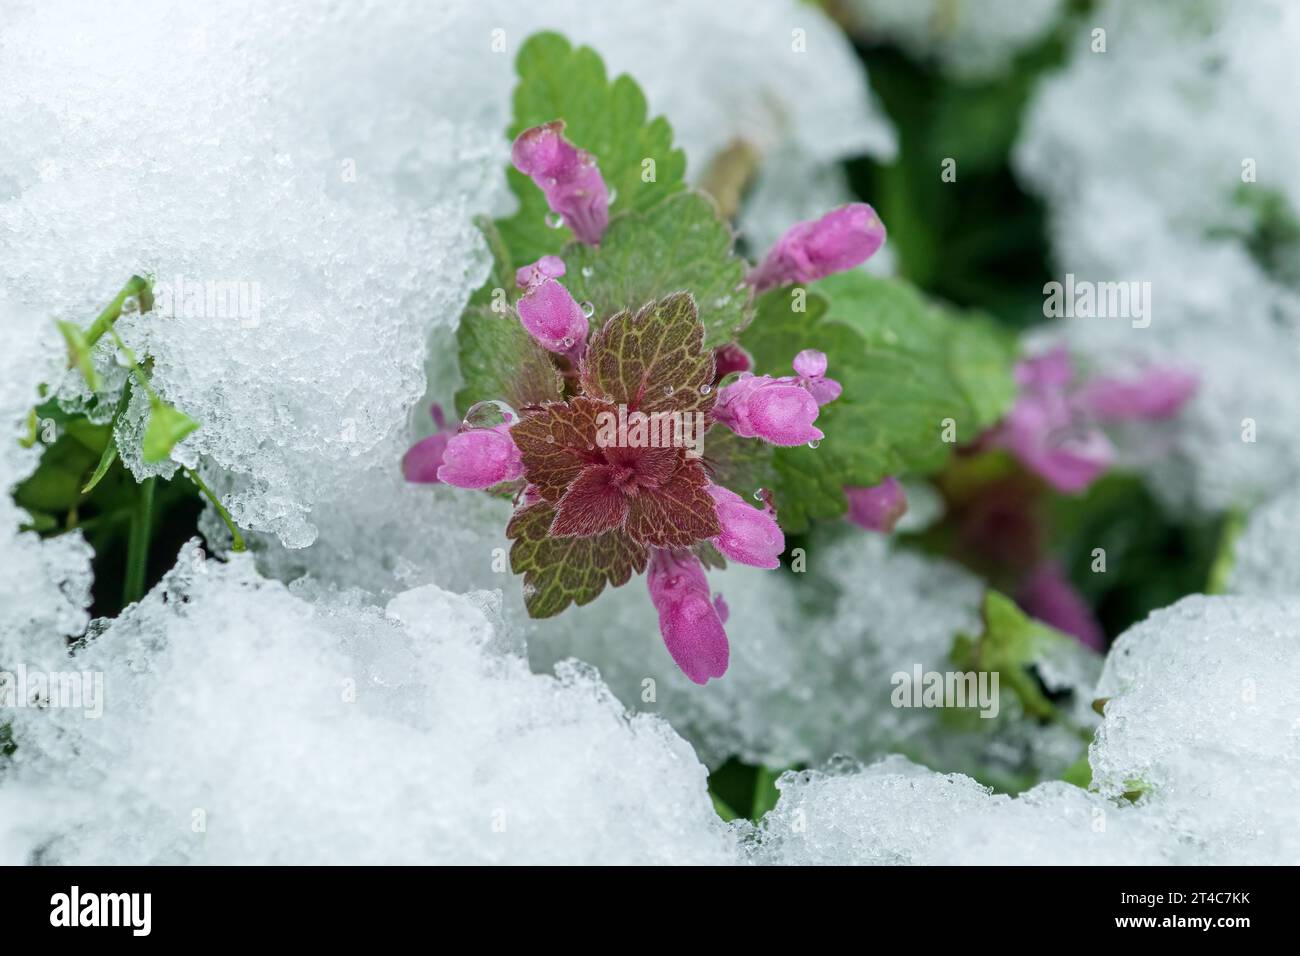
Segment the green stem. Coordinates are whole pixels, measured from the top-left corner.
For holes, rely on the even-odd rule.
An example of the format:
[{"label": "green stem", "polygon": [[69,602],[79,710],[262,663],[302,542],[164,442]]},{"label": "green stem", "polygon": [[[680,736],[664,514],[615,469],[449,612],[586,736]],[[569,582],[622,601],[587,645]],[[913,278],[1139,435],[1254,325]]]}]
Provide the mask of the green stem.
[{"label": "green stem", "polygon": [[123,596],[123,606],[139,601],[144,595],[151,538],[153,503],[156,478],[151,477],[140,483],[138,500],[130,522],[127,560]]},{"label": "green stem", "polygon": [[237,552],[244,552],[246,548],[245,541],[230,515],[219,499],[194,471],[188,468],[183,468],[185,474],[200,490],[213,506],[225,524],[232,537],[232,551]]},{"label": "green stem", "polygon": [[111,329],[121,314],[122,305],[128,297],[134,296],[140,301],[140,312],[149,311],[152,306],[151,285],[149,281],[139,276],[133,276],[112,301],[104,309],[91,325],[85,335],[87,344],[93,347],[100,338]]},{"label": "green stem", "polygon": [[1236,543],[1244,527],[1246,514],[1243,509],[1234,509],[1224,517],[1217,551],[1209,572],[1205,593],[1212,595],[1225,593],[1231,574],[1236,562]]},{"label": "green stem", "polygon": [[158,396],[152,387],[132,350],[127,346],[116,329],[110,326],[107,330],[112,337],[115,343],[127,360],[130,369],[139,383],[145,390],[151,401],[155,402],[159,400]]}]

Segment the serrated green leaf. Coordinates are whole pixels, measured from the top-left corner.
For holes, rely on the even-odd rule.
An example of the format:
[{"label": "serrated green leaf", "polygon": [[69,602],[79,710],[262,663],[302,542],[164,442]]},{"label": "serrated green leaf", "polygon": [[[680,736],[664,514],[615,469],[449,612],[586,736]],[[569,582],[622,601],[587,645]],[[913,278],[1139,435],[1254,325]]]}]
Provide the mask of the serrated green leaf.
[{"label": "serrated green leaf", "polygon": [[563,282],[577,300],[591,303],[595,310],[591,322],[597,330],[614,314],[684,290],[694,297],[707,348],[734,341],[751,317],[751,291],[743,283],[747,265],[732,253],[733,237],[729,226],[719,218],[712,200],[696,191],[677,195],[647,211],[630,213],[612,220],[599,248],[572,243],[562,253],[568,270]]},{"label": "serrated green leaf", "polygon": [[167,458],[176,444],[199,427],[199,423],[169,404],[155,398],[150,405],[149,419],[145,431],[142,444],[142,457],[146,463],[157,463]]},{"label": "serrated green leaf", "polygon": [[464,384],[456,393],[455,400],[460,414],[465,414],[472,405],[481,401],[504,401],[517,410],[530,406],[558,400],[562,397],[562,378],[550,355],[527,333],[514,310],[500,313],[485,305],[470,306],[462,316],[457,333],[459,364]]},{"label": "serrated green leaf", "polygon": [[711,389],[715,363],[711,350],[706,349],[694,299],[687,293],[677,293],[656,301],[649,301],[636,311],[622,311],[612,316],[589,340],[582,378],[584,394],[649,414],[659,412],[708,413],[717,397]]},{"label": "serrated green leaf", "polygon": [[[718,425],[707,431],[704,447],[705,466],[715,484],[721,485],[749,500],[760,490],[774,490],[778,480],[774,464],[775,447],[759,439],[741,437],[723,426]],[[780,499],[776,503],[779,511]]]},{"label": "serrated green leaf", "polygon": [[556,512],[552,504],[541,502],[524,507],[515,513],[507,528],[507,535],[513,542],[510,554],[512,572],[524,575],[525,604],[531,617],[550,617],[560,613],[571,603],[581,606],[591,602],[609,585],[617,587],[627,583],[632,574],[644,571],[647,559],[646,550],[621,531],[613,531],[593,537],[553,537],[548,533]]},{"label": "serrated green leaf", "polygon": [[[564,136],[576,146],[589,152],[596,160],[612,196],[611,216],[629,210],[645,210],[682,188],[686,164],[684,153],[672,145],[672,129],[664,117],[649,118],[645,97],[632,77],[621,75],[609,81],[601,57],[589,47],[574,48],[562,35],[545,31],[527,39],[515,60],[519,80],[513,96],[514,116],[507,135],[513,140],[522,130],[558,119],[565,121]],[[518,213],[499,224],[516,268],[548,254],[558,254],[572,234],[566,227],[552,228],[546,223],[548,207],[542,192],[525,176],[510,168],[507,173],[508,183],[520,202]],[[648,179],[646,160],[653,161],[653,182]]]},{"label": "serrated green leaf", "polygon": [[1028,617],[1010,599],[996,591],[988,590],[981,611],[984,626],[983,633],[977,637],[961,634],[957,635],[950,656],[954,664],[963,670],[997,672],[1001,675],[1001,683],[1011,689],[1020,700],[1025,713],[1041,719],[1050,719],[1056,715],[1056,709],[1027,669],[1045,655],[1054,644],[1074,644],[1073,639],[1049,626]]},{"label": "serrated green leaf", "polygon": [[[806,290],[797,287],[773,290],[758,299],[756,318],[740,339],[754,357],[756,374],[790,375],[793,356],[803,348],[816,348],[828,354],[828,374],[844,387],[840,398],[823,407],[816,424],[827,436],[816,448],[777,448],[774,453],[777,501],[784,530],[798,534],[811,520],[834,518],[848,510],[842,488],[874,485],[889,475],[928,474],[941,468],[955,445],[971,441],[1004,413],[1014,396],[1012,349],[999,332],[978,318],[957,316],[931,304],[904,282],[877,278],[857,269],[825,279]],[[953,422],[956,443],[943,441],[946,421]]]}]

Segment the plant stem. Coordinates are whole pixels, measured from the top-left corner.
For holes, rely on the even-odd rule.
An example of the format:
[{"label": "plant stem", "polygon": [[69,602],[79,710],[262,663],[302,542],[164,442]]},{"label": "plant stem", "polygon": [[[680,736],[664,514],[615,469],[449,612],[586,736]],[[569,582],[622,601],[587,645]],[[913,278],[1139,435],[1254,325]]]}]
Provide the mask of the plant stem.
[{"label": "plant stem", "polygon": [[246,548],[245,541],[226,508],[222,504],[218,498],[194,471],[188,468],[183,468],[185,474],[200,490],[213,506],[225,524],[232,537],[232,551],[237,552],[244,552]]},{"label": "plant stem", "polygon": [[139,496],[131,520],[129,531],[127,561],[123,595],[123,606],[139,601],[144,595],[151,536],[153,503],[156,478],[151,477],[139,484]]},{"label": "plant stem", "polygon": [[107,330],[112,337],[115,343],[127,360],[130,369],[137,380],[145,390],[151,401],[157,401],[158,397],[140,366],[133,352],[124,342],[115,328],[110,326]]},{"label": "plant stem", "polygon": [[112,301],[108,304],[87,330],[85,337],[88,345],[92,346],[107,332],[112,329],[114,323],[120,317],[122,305],[128,297],[134,296],[140,301],[140,312],[149,311],[152,306],[150,282],[138,276],[133,276]]},{"label": "plant stem", "polygon": [[1236,543],[1245,525],[1245,512],[1241,509],[1233,509],[1224,517],[1217,551],[1210,569],[1206,586],[1206,593],[1212,595],[1226,593],[1229,578],[1236,562]]}]

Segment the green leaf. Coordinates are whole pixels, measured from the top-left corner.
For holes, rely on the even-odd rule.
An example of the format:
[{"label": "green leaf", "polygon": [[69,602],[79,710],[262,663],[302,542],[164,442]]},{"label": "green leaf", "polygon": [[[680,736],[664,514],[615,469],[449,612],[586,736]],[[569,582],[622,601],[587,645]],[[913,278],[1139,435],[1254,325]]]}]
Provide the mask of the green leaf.
[{"label": "green leaf", "polygon": [[630,213],[612,220],[599,248],[573,243],[562,251],[568,271],[563,282],[576,299],[593,304],[592,329],[599,329],[613,314],[683,290],[693,294],[704,331],[704,344],[711,348],[733,341],[751,318],[751,291],[743,283],[747,265],[732,253],[733,237],[729,226],[721,220],[711,199],[696,191],[677,195],[645,212]]},{"label": "green leaf", "polygon": [[963,670],[999,672],[1001,682],[1015,693],[1027,714],[1042,719],[1052,719],[1057,715],[1055,707],[1045,695],[1029,669],[1037,661],[1055,644],[1072,645],[1073,639],[1046,625],[1029,618],[1008,598],[994,590],[988,590],[982,607],[983,633],[977,638],[962,634],[957,635],[950,656],[955,665]]},{"label": "green leaf", "polygon": [[[741,437],[723,426],[716,425],[706,433],[704,459],[706,467],[714,483],[723,486],[749,500],[757,492],[764,489],[773,490],[778,480],[774,464],[775,447],[759,439]],[[785,516],[778,515],[783,525]]]},{"label": "green leaf", "polygon": [[[875,485],[888,475],[929,474],[941,468],[956,444],[969,442],[999,419],[1014,398],[1013,349],[1001,332],[980,317],[959,315],[933,305],[903,281],[877,278],[858,269],[827,278],[807,290],[797,287],[769,291],[758,300],[756,318],[740,339],[754,357],[756,374],[790,375],[793,358],[803,348],[815,348],[828,354],[828,375],[843,385],[842,396],[822,408],[816,424],[827,436],[817,448],[777,448],[774,453],[776,499],[784,530],[798,534],[811,520],[834,518],[848,510],[842,488]],[[943,441],[946,421],[952,421],[956,443]]]},{"label": "green leaf", "polygon": [[650,301],[635,312],[623,311],[612,316],[589,340],[582,378],[584,394],[649,414],[657,412],[708,413],[717,397],[710,387],[714,373],[713,353],[703,346],[703,330],[698,320],[695,301],[688,293],[677,293],[656,301]]},{"label": "green leaf", "polygon": [[109,469],[118,457],[118,453],[115,439],[110,432],[99,462],[89,480],[81,489],[81,494],[85,495],[91,492],[107,473]]},{"label": "green leaf", "polygon": [[154,398],[150,405],[149,419],[145,431],[142,446],[142,455],[145,462],[152,463],[160,462],[168,457],[176,444],[199,427],[199,423],[169,404]]},{"label": "green leaf", "polygon": [[[613,197],[611,216],[627,210],[645,210],[682,188],[686,162],[683,152],[673,147],[671,126],[663,117],[649,118],[645,97],[634,80],[625,74],[609,81],[601,57],[589,47],[574,48],[565,37],[550,31],[532,35],[521,48],[515,64],[519,78],[513,97],[514,117],[507,133],[512,140],[523,130],[558,119],[565,121],[565,138],[595,158]],[[512,168],[507,173],[508,182],[520,201],[519,211],[499,224],[516,268],[547,254],[558,254],[572,234],[566,227],[550,228],[546,222],[548,208],[543,193],[529,179]],[[654,180],[647,182],[649,165],[653,160]]]},{"label": "green leaf", "polygon": [[462,316],[457,335],[459,364],[464,383],[455,396],[456,406],[463,416],[474,403],[492,400],[504,401],[517,410],[551,401],[558,401],[562,396],[562,378],[550,355],[527,333],[513,309],[504,313],[495,312],[489,305],[470,306]]},{"label": "green leaf", "polygon": [[131,392],[129,381],[124,387],[112,420],[100,459],[91,477],[81,490],[82,495],[89,494],[101,481],[118,457],[118,450],[115,437],[116,425],[128,405]]},{"label": "green leaf", "polygon": [[571,603],[581,606],[593,601],[608,584],[615,587],[625,584],[633,574],[644,571],[647,560],[646,550],[621,531],[613,531],[592,537],[553,537],[548,534],[556,511],[552,504],[541,502],[524,507],[515,513],[507,528],[507,535],[513,542],[510,554],[512,572],[524,575],[525,604],[531,617],[550,617],[560,613]]},{"label": "green leaf", "polygon": [[102,387],[102,382],[93,362],[90,345],[82,329],[72,322],[59,320],[55,323],[65,341],[70,366],[79,368],[88,387],[97,393]]}]

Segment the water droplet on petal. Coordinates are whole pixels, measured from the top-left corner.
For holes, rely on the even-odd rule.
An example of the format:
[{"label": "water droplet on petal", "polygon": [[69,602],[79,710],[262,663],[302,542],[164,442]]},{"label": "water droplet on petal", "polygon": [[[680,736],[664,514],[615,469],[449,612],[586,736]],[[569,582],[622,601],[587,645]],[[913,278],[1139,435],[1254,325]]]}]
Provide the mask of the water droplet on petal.
[{"label": "water droplet on petal", "polygon": [[496,400],[488,400],[476,403],[468,409],[461,425],[462,430],[493,428],[503,424],[510,425],[516,424],[520,420],[518,414],[511,406],[504,402]]},{"label": "water droplet on petal", "polygon": [[563,349],[568,350],[572,348],[574,344],[574,340],[570,337],[566,337],[561,340],[561,344]]},{"label": "water droplet on petal", "polygon": [[807,443],[807,447],[811,449],[816,449],[820,446],[821,442],[820,440],[812,440]]},{"label": "water droplet on petal", "polygon": [[591,318],[595,312],[595,306],[590,302],[585,301],[579,306],[585,318]]},{"label": "water droplet on petal", "polygon": [[706,383],[700,386],[699,390],[700,394],[705,395],[709,394],[712,390],[712,386]]},{"label": "water droplet on petal", "polygon": [[548,227],[553,229],[557,229],[564,225],[563,216],[556,212],[549,212],[545,217],[545,222]]},{"label": "water droplet on petal", "polygon": [[754,500],[759,501],[764,501],[765,489],[759,487],[753,494]]}]

